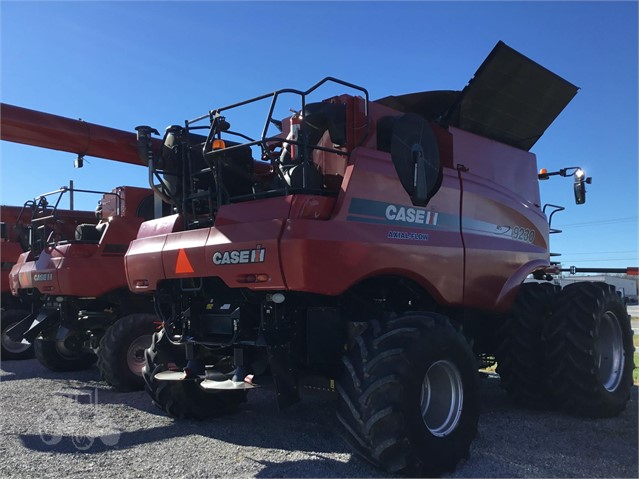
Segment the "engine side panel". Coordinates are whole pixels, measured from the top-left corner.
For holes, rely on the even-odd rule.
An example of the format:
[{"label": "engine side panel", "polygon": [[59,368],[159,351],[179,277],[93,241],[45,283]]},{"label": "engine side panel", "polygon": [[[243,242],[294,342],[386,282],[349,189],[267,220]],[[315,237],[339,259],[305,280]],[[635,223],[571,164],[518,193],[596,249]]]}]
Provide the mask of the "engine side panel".
[{"label": "engine side panel", "polygon": [[443,183],[439,191],[425,208],[415,208],[400,183],[392,163],[387,154],[369,149],[360,148],[353,153],[351,166],[347,168],[334,216],[328,221],[290,219],[287,223],[281,242],[282,265],[289,289],[332,295],[338,295],[365,278],[380,275],[397,275],[409,277],[420,284],[442,303],[461,304],[463,296],[463,249],[459,227],[459,181],[455,172],[445,167]]}]

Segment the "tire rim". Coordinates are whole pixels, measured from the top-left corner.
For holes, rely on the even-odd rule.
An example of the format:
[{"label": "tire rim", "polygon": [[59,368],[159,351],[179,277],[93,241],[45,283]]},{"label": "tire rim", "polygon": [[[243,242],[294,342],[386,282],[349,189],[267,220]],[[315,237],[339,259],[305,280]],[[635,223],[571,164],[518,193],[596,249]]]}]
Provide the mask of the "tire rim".
[{"label": "tire rim", "polygon": [[18,342],[11,339],[6,332],[3,332],[1,338],[2,348],[10,353],[17,354],[24,352],[30,348],[32,344],[25,342],[21,342],[23,341]]},{"label": "tire rim", "polygon": [[73,348],[68,347],[65,341],[55,341],[56,351],[60,357],[66,360],[73,361],[81,358],[84,351]]},{"label": "tire rim", "polygon": [[428,369],[422,383],[420,404],[423,421],[430,433],[438,437],[446,436],[456,429],[462,412],[463,400],[463,388],[461,376],[457,367],[451,362],[447,360],[441,360],[432,364]]},{"label": "tire rim", "polygon": [[623,336],[621,326],[616,315],[610,311],[606,311],[601,320],[600,324],[599,333],[596,342],[596,348],[599,373],[603,386],[607,391],[612,392],[616,390],[620,383],[622,378],[625,360],[623,346]]},{"label": "tire rim", "polygon": [[138,376],[142,376],[142,369],[145,364],[145,358],[144,351],[151,345],[152,335],[142,335],[135,339],[130,345],[127,352],[127,365],[131,372]]}]

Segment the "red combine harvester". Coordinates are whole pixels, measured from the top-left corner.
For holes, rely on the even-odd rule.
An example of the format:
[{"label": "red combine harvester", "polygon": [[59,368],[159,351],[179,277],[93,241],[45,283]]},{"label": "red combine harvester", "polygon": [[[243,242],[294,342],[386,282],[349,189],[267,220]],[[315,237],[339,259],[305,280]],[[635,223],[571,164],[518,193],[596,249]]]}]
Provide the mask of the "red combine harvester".
[{"label": "red combine harvester", "polygon": [[[174,207],[176,214],[144,223],[124,258],[130,290],[152,295],[163,326],[146,353],[145,380],[153,402],[175,417],[212,417],[234,410],[246,397],[247,391],[272,379],[280,408],[298,401],[301,387],[337,391],[337,414],[349,443],[363,457],[391,473],[426,475],[451,470],[465,456],[476,433],[479,411],[478,366],[497,360],[506,389],[517,400],[531,405],[546,397],[567,410],[589,416],[609,416],[621,413],[629,399],[634,346],[627,313],[614,290],[602,283],[580,284],[559,291],[549,283],[523,283],[529,277],[548,281],[560,267],[550,261],[548,220],[541,205],[536,158],[529,150],[577,92],[576,87],[500,42],[463,91],[425,92],[370,101],[366,89],[329,77],[306,91],[283,90],[221,108],[166,130],[161,153],[148,152],[157,194]],[[253,112],[263,100],[269,112],[256,135],[230,127],[246,107]],[[278,121],[273,112],[293,96],[296,103],[293,115]],[[310,101],[324,88],[353,90],[355,94]],[[584,202],[586,177],[574,174],[577,202]],[[141,149],[151,138],[150,128],[138,127]]]},{"label": "red combine harvester", "polygon": [[[143,360],[143,351],[150,345],[151,336],[158,327],[152,304],[148,299],[130,293],[126,285],[123,256],[142,222],[153,218],[154,204],[152,191],[148,189],[124,186],[105,193],[95,191],[62,189],[36,198],[31,223],[31,240],[29,250],[19,256],[9,275],[12,293],[24,303],[31,303],[33,313],[8,330],[6,334],[15,341],[24,339],[34,344],[36,358],[46,367],[55,371],[72,371],[89,367],[97,361],[103,378],[116,389],[124,391],[142,388],[143,383],[140,373]],[[92,220],[76,224],[63,219],[56,208],[66,193],[100,194],[101,198]],[[48,201],[52,197],[58,197],[52,206]]]},{"label": "red combine harvester", "polygon": [[[88,368],[97,360],[103,378],[116,389],[124,391],[142,388],[144,383],[140,372],[144,359],[143,352],[148,346],[157,323],[151,299],[132,294],[128,289],[124,271],[123,256],[141,224],[154,217],[155,203],[151,189],[123,186],[106,193],[64,188],[38,197],[31,203],[28,250],[20,255],[10,273],[11,291],[24,303],[32,305],[32,314],[2,333],[15,343],[24,339],[34,344],[35,354],[41,363],[52,370],[67,371]],[[85,154],[135,163],[138,157],[134,134],[7,105],[2,105],[2,139],[17,142],[78,153],[80,158]],[[71,220],[58,208],[64,194],[99,194],[101,198],[95,212],[72,212],[83,221]]]},{"label": "red combine harvester", "polygon": [[[31,302],[22,302],[16,297],[12,295],[9,283],[9,273],[20,255],[30,249],[29,232],[34,203],[28,202],[23,206],[0,206],[1,227],[0,240],[1,272],[0,282],[1,288],[2,314],[1,319],[2,329],[1,356],[2,360],[27,359],[33,357],[33,347],[27,341],[14,341],[4,332],[11,326],[28,316],[31,308]],[[61,220],[58,229],[64,224],[73,231],[76,226],[93,220],[95,216],[93,212],[58,210],[58,216]]]}]

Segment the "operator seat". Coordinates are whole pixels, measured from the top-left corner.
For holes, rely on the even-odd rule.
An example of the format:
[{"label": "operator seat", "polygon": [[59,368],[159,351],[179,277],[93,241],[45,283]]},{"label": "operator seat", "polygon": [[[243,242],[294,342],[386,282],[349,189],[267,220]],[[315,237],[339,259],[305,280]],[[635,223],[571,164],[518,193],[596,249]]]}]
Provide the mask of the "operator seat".
[{"label": "operator seat", "polygon": [[315,146],[321,146],[325,148],[334,148],[346,145],[346,105],[326,102],[318,102],[305,105],[302,128],[306,135],[307,144],[312,156],[312,162],[304,163],[300,160],[292,160],[288,151],[284,149],[281,159],[281,168],[284,178],[291,188],[304,188],[304,170],[307,169],[306,188],[319,189],[326,187],[326,183],[324,173],[316,159],[318,155],[323,155],[323,151],[314,149]]},{"label": "operator seat", "polygon": [[99,243],[100,240],[106,229],[107,223],[105,222],[101,222],[96,225],[94,224],[81,224],[76,227],[75,232],[75,238],[76,242],[93,243]]},{"label": "operator seat", "polygon": [[[252,152],[250,146],[241,146],[237,147],[238,143],[230,141],[225,141],[227,148],[236,147],[228,150],[223,150],[215,154],[207,153],[207,157],[216,162],[216,164],[220,169],[221,182],[230,198],[251,194],[254,180],[253,161]],[[208,170],[207,165],[202,155],[202,149],[205,144],[201,143],[191,147],[191,160],[192,176],[197,183],[197,188],[203,190],[215,188],[212,173]],[[198,169],[208,172],[204,175],[198,175]]]}]

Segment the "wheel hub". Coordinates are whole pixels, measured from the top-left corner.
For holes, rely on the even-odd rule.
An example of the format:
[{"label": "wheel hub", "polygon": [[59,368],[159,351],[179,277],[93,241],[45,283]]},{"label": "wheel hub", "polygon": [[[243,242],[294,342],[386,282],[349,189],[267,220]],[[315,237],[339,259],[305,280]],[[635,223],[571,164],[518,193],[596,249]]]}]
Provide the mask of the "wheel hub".
[{"label": "wheel hub", "polygon": [[612,392],[616,390],[620,383],[623,373],[625,360],[623,346],[623,335],[619,321],[615,314],[610,311],[606,311],[601,320],[596,345],[597,358],[599,373],[603,386],[607,391]]},{"label": "wheel hub", "polygon": [[432,364],[428,369],[422,383],[420,404],[423,421],[429,431],[437,437],[445,437],[455,430],[459,422],[462,411],[463,401],[463,387],[460,373],[457,367],[451,362],[447,360],[441,360]]},{"label": "wheel hub", "polygon": [[79,358],[84,353],[81,349],[81,343],[74,338],[70,337],[64,340],[60,341],[55,341],[56,349],[57,353],[63,358],[67,360],[74,360]]},{"label": "wheel hub", "polygon": [[152,337],[151,335],[142,335],[135,339],[130,345],[127,352],[127,365],[131,372],[132,372],[138,376],[142,376],[142,369],[145,364],[145,360],[144,351],[151,345]]}]

